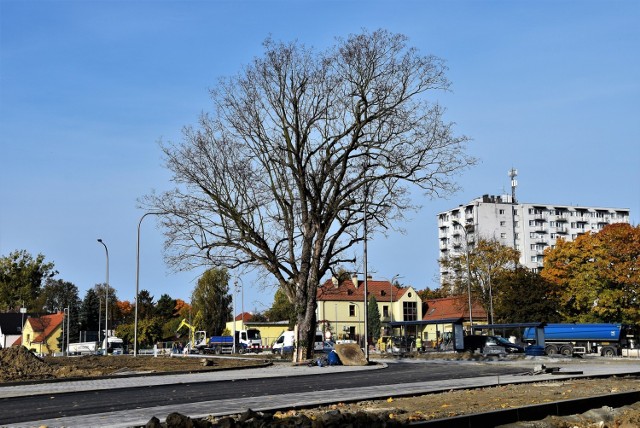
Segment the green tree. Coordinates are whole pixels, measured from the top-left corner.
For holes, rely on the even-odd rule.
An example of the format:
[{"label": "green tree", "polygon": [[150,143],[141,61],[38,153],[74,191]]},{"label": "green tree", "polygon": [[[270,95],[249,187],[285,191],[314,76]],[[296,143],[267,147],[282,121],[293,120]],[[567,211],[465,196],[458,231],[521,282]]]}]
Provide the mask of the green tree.
[{"label": "green tree", "polygon": [[148,290],[143,289],[139,291],[138,298],[138,319],[150,318],[155,315],[154,298]]},{"label": "green tree", "polygon": [[[138,334],[138,338],[140,346],[147,347],[151,347],[158,342],[162,340],[162,325],[163,323],[161,319],[157,317],[144,318],[146,319],[139,320],[138,327],[139,329]],[[133,337],[128,339],[133,343]]]},{"label": "green tree", "polygon": [[270,309],[265,312],[265,314],[269,321],[288,321],[289,328],[292,329],[295,325],[296,319],[295,308],[293,303],[289,299],[286,294],[282,289],[278,288],[274,295],[274,301]]},{"label": "green tree", "polygon": [[[63,329],[65,343],[68,337],[70,342],[78,341],[79,337],[79,315],[82,302],[78,296],[78,289],[73,283],[58,279],[47,278],[38,300],[43,311],[48,313],[59,312],[66,312]],[[59,338],[60,349],[64,349],[67,344],[62,344],[63,334]]]},{"label": "green tree", "polygon": [[155,311],[156,315],[162,319],[167,320],[177,317],[176,306],[177,302],[167,294],[162,294],[158,300],[155,306]]},{"label": "green tree", "polygon": [[561,313],[567,321],[580,322],[622,322],[632,324],[640,324],[640,300],[636,297],[640,291],[640,226],[619,223],[607,226],[597,233],[587,233],[579,236],[572,242],[558,240],[554,249],[545,250],[544,267],[540,275],[553,285],[552,291],[559,299]]},{"label": "green tree", "polygon": [[518,265],[520,255],[519,251],[505,245],[494,239],[486,239],[480,238],[475,244],[470,234],[474,232],[472,227],[467,226],[465,233],[466,240],[463,250],[458,254],[443,257],[439,261],[441,266],[450,272],[449,278],[443,284],[442,288],[444,292],[453,295],[467,294],[471,285],[472,300],[481,303],[489,317],[488,322],[493,324],[493,296],[495,289],[495,278],[506,271],[513,271]]},{"label": "green tree", "polygon": [[368,343],[376,343],[381,334],[381,330],[382,326],[381,321],[381,316],[379,310],[377,301],[374,296],[371,296],[368,302],[367,314],[368,330],[369,336]]},{"label": "green tree", "polygon": [[496,318],[505,323],[540,322],[557,322],[562,321],[559,311],[559,302],[553,291],[553,286],[542,278],[539,274],[523,267],[519,267],[514,270],[504,270],[494,278],[494,286],[497,291],[494,297],[494,308]]},{"label": "green tree", "polygon": [[[91,336],[87,332],[97,333],[98,331],[100,322],[99,319],[99,315],[102,309],[102,300],[94,288],[86,290],[85,296],[81,304],[79,314],[79,330],[83,333],[81,336],[83,342],[86,336]],[[97,341],[97,334],[95,339]]]},{"label": "green tree", "polygon": [[58,272],[54,270],[54,263],[50,262],[45,262],[45,256],[38,254],[35,258],[25,250],[16,250],[8,255],[0,258],[0,311],[3,312],[11,310],[17,310],[21,307],[26,307],[28,311],[35,311],[39,310],[37,300],[42,288],[44,280],[54,277]]},{"label": "green tree", "polygon": [[423,301],[429,299],[436,299],[448,297],[451,295],[443,288],[439,287],[434,289],[427,288],[423,290],[417,292]]},{"label": "green tree", "polygon": [[76,308],[76,314],[81,302],[78,296],[78,288],[73,283],[65,281],[61,279],[57,279],[48,278],[46,281],[44,286],[41,291],[39,298],[40,306],[43,311],[51,313],[61,311],[65,308]]},{"label": "green tree", "polygon": [[192,304],[195,315],[193,325],[200,329],[204,330],[211,335],[220,335],[226,326],[226,322],[233,319],[232,310],[232,297],[229,293],[229,273],[224,269],[217,269],[213,268],[204,272],[192,294]]},{"label": "green tree", "polygon": [[[143,205],[153,211],[167,213],[161,217],[168,248],[176,250],[168,256],[170,263],[182,266],[205,265],[224,266],[231,269],[243,266],[257,267],[272,276],[294,304],[300,335],[296,343],[312,343],[316,325],[316,290],[323,276],[342,263],[353,262],[353,247],[363,243],[362,225],[365,218],[370,232],[388,229],[410,210],[418,208],[409,199],[410,190],[417,189],[429,196],[445,195],[458,189],[452,177],[476,161],[464,154],[467,137],[454,135],[452,124],[443,121],[443,110],[430,93],[449,88],[444,61],[431,55],[420,55],[404,35],[381,30],[350,35],[322,52],[296,43],[278,43],[269,39],[264,42],[264,53],[232,78],[222,79],[211,92],[214,111],[201,117],[198,127],[185,127],[183,143],[162,146],[176,188],[165,193],[148,195]],[[296,359],[311,358],[313,349],[302,347],[294,354]]]}]

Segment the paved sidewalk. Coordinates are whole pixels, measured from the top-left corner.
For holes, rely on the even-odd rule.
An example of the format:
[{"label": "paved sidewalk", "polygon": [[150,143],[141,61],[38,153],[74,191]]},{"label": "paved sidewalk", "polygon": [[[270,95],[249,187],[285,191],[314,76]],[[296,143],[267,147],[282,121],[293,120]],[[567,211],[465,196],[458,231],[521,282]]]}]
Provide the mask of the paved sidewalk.
[{"label": "paved sidewalk", "polygon": [[[344,401],[352,401],[435,392],[447,390],[494,386],[503,384],[535,382],[581,377],[633,374],[640,373],[640,364],[565,364],[553,361],[529,361],[514,363],[523,368],[523,372],[531,371],[538,363],[560,368],[566,371],[582,371],[582,374],[507,375],[413,383],[313,392],[302,394],[297,393],[172,405],[83,416],[25,422],[22,426],[77,427],[96,426],[125,427],[146,424],[153,415],[162,421],[171,411],[188,415],[193,418],[240,413],[250,408],[256,411],[265,411],[290,407],[313,406]],[[179,382],[203,382],[235,379],[309,375],[350,371],[384,369],[386,364],[376,366],[358,367],[336,366],[328,367],[279,365],[258,369],[212,373],[158,376],[147,376],[47,384],[0,387],[0,397],[19,396],[38,394],[130,386],[158,385]],[[387,360],[383,362],[393,365],[394,361]],[[426,361],[414,361],[417,365]],[[413,361],[403,359],[404,363]]]}]

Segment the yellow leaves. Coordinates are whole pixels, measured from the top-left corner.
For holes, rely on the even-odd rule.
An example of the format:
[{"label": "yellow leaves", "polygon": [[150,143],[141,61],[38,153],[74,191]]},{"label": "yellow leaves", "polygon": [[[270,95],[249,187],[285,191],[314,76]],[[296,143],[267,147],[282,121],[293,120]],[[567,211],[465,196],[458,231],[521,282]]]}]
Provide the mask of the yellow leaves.
[{"label": "yellow leaves", "polygon": [[390,397],[386,400],[388,403],[392,403],[394,401],[392,397]]},{"label": "yellow leaves", "polygon": [[445,404],[447,403],[443,404],[439,407],[443,408],[447,408],[451,406],[450,404]]}]

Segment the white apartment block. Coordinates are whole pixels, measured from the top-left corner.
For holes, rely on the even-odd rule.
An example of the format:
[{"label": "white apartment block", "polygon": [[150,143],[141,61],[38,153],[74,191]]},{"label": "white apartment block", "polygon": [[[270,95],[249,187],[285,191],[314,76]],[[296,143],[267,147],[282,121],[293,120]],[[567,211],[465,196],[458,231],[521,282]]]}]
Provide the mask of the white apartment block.
[{"label": "white apartment block", "polygon": [[[494,239],[521,252],[520,263],[537,273],[543,267],[543,250],[548,247],[554,247],[558,238],[571,241],[581,234],[589,232],[597,232],[610,223],[630,223],[630,209],[526,203],[512,203],[512,195],[494,196],[484,195],[466,204],[438,214],[439,241],[440,257],[460,255],[466,250],[465,241],[471,248],[478,238]],[[448,273],[441,270],[441,282]]]}]

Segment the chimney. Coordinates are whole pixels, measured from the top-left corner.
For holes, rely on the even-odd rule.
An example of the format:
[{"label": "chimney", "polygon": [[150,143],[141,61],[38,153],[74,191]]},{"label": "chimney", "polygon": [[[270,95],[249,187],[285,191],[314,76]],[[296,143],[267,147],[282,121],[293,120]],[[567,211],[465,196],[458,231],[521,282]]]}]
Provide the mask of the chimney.
[{"label": "chimney", "polygon": [[353,274],[351,278],[354,286],[357,290],[359,284],[358,283],[358,278],[356,274]]},{"label": "chimney", "polygon": [[339,286],[339,282],[338,278],[337,278],[334,276],[332,276],[331,280],[334,287],[335,288],[337,289]]}]

